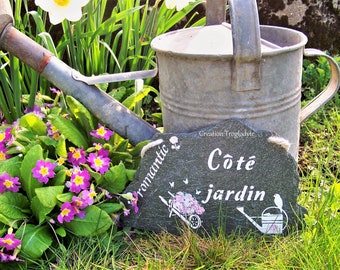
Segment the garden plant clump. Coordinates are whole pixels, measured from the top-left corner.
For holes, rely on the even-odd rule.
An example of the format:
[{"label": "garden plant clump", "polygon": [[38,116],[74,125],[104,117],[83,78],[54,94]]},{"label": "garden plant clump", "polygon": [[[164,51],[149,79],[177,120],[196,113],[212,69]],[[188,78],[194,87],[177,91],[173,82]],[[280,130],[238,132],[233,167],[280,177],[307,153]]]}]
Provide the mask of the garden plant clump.
[{"label": "garden plant clump", "polygon": [[[124,190],[133,178],[140,161],[140,152],[146,141],[134,146],[111,130],[73,97],[67,96],[52,86],[37,73],[6,52],[0,51],[0,107],[2,111],[0,129],[0,269],[253,269],[339,269],[340,227],[339,139],[340,121],[338,109],[340,105],[339,95],[321,111],[306,122],[302,127],[299,167],[301,177],[299,203],[309,211],[302,221],[303,227],[287,236],[237,235],[227,235],[217,231],[215,235],[199,236],[189,230],[183,229],[182,235],[177,236],[166,233],[156,234],[134,231],[129,228],[122,228],[120,222],[122,216],[130,214],[126,204],[131,203],[133,211],[138,212],[138,197],[136,193],[125,194]],[[195,15],[188,15],[203,1],[173,0],[157,1],[118,0],[113,9],[108,9],[109,0],[59,1],[34,1],[40,7],[29,9],[33,1],[18,0],[11,2],[13,9],[16,28],[47,48],[73,68],[88,76],[109,73],[149,69],[155,66],[155,57],[150,45],[152,38],[171,29],[179,23],[185,26],[204,25],[204,19],[195,22]],[[157,89],[149,85],[152,81],[146,79],[146,85],[140,90],[136,89],[133,81],[97,85],[103,90],[141,117],[161,127],[161,108]],[[326,61],[321,58],[315,62],[305,61],[303,77],[304,90],[303,97],[306,102],[323,89],[329,78],[329,68]],[[69,5],[76,5],[78,11],[71,14],[57,12],[54,5]]]},{"label": "garden plant clump", "polygon": [[[9,268],[28,264],[47,256],[48,250],[62,243],[68,237],[90,237],[120,227],[120,216],[129,214],[126,203],[131,204],[136,213],[138,197],[136,192],[123,194],[124,189],[133,178],[140,159],[140,151],[146,141],[132,147],[128,141],[108,129],[74,98],[64,95],[58,90],[53,88],[36,73],[5,52],[1,52],[1,86],[0,101],[2,116],[0,127],[0,248],[1,265],[6,262]],[[88,75],[146,69],[154,64],[154,57],[149,45],[152,38],[159,33],[166,31],[187,15],[201,1],[197,1],[186,7],[189,2],[178,4],[174,1],[156,1],[155,6],[150,6],[147,0],[143,6],[139,1],[117,1],[117,5],[108,16],[106,12],[107,1],[90,0],[78,1],[36,1],[36,10],[28,10],[28,1],[18,1],[12,2],[16,27],[49,49],[57,56],[67,62],[74,68]],[[117,85],[100,85],[100,89],[107,92],[141,117],[145,116],[141,105],[149,104],[154,97],[158,98],[158,91],[150,86],[135,88],[132,81]],[[56,46],[52,38],[53,26],[61,23],[61,28],[64,34],[58,37]],[[160,121],[157,116],[147,115],[156,122]]]},{"label": "garden plant clump", "polygon": [[[0,128],[1,146],[0,179],[1,223],[3,224],[2,231],[10,231],[2,240],[5,248],[2,255],[6,257],[2,261],[17,260],[18,250],[25,257],[32,259],[38,259],[59,237],[63,238],[68,234],[79,236],[88,236],[102,233],[119,223],[119,214],[129,215],[129,212],[120,198],[125,198],[137,208],[138,197],[134,194],[122,194],[128,182],[132,180],[139,160],[138,153],[142,144],[133,148],[123,139],[97,121],[81,104],[71,97],[63,97],[60,91],[52,90],[57,93],[54,100],[46,96],[38,95],[35,108],[32,112],[28,112],[12,124],[2,124]],[[59,101],[60,97],[65,103],[64,107]]]}]

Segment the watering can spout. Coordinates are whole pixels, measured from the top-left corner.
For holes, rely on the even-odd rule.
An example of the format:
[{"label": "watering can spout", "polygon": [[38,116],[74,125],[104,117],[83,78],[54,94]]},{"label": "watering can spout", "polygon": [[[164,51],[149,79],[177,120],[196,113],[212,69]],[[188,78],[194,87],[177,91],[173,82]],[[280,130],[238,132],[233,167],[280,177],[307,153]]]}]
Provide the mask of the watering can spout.
[{"label": "watering can spout", "polygon": [[[74,97],[90,110],[95,116],[103,122],[106,126],[115,131],[124,138],[128,138],[133,145],[145,140],[151,139],[157,130],[103,91],[93,85],[87,81],[80,80],[75,78],[75,74],[80,75],[73,69],[57,58],[49,51],[13,27],[13,20],[11,7],[8,0],[0,0],[0,49],[7,51],[15,56],[38,72],[58,88],[66,94]],[[125,73],[120,76],[117,74],[111,75],[117,80],[130,80],[140,78],[152,77],[156,75],[157,69],[149,71],[143,71],[129,74]],[[84,80],[89,80],[91,77],[82,76]],[[108,79],[112,79],[112,77],[99,78],[99,80]]]}]

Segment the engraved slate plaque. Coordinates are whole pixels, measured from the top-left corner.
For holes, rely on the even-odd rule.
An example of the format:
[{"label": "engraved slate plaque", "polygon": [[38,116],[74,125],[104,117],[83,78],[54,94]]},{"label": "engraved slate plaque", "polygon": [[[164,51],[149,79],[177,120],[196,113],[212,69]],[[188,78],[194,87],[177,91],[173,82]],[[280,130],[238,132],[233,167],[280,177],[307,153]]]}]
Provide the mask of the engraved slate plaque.
[{"label": "engraved slate plaque", "polygon": [[198,232],[213,232],[221,228],[227,233],[234,231],[245,232],[251,230],[266,234],[283,234],[287,232],[290,226],[297,225],[297,213],[301,213],[302,209],[297,203],[299,177],[295,160],[287,151],[287,142],[273,133],[266,131],[256,131],[252,129],[243,122],[236,120],[227,120],[216,125],[193,132],[176,134],[168,133],[155,135],[151,142],[143,149],[144,155],[134,180],[127,188],[125,192],[137,192],[139,212],[135,213],[132,209],[131,214],[123,219],[124,225],[139,229],[158,232],[163,229],[173,233],[178,233],[181,226],[186,226]]}]

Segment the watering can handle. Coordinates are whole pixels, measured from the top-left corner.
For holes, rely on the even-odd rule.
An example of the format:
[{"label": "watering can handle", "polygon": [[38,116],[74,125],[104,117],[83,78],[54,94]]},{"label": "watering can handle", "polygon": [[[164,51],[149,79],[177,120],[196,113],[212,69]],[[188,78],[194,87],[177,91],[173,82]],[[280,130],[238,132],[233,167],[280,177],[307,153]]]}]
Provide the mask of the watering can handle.
[{"label": "watering can handle", "polygon": [[314,98],[306,105],[301,109],[300,118],[300,123],[304,122],[308,118],[321,107],[327,103],[336,93],[339,88],[340,84],[340,71],[339,67],[337,63],[334,59],[323,52],[319,50],[315,49],[304,49],[304,55],[308,57],[312,57],[319,56],[326,57],[330,65],[331,73],[330,81],[324,90]]},{"label": "watering can handle", "polygon": [[232,81],[232,87],[234,91],[244,91],[259,90],[261,87],[261,72],[260,68],[261,58],[261,47],[259,21],[256,0],[229,0],[233,43],[233,56]]}]

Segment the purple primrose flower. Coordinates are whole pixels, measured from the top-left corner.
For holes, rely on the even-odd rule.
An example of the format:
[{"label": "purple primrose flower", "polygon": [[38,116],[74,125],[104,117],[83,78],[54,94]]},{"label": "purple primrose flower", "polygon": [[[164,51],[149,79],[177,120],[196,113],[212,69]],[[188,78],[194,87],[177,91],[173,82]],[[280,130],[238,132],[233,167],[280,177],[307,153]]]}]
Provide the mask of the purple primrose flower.
[{"label": "purple primrose flower", "polygon": [[44,183],[46,184],[49,180],[49,179],[54,177],[55,175],[54,168],[58,165],[48,161],[40,160],[38,160],[35,167],[32,169],[33,175],[39,182]]},{"label": "purple primrose flower", "polygon": [[90,153],[88,159],[88,161],[91,167],[92,168],[97,172],[98,172],[101,174],[103,174],[108,171],[110,163],[110,159],[108,157],[102,156],[98,154],[92,153]]},{"label": "purple primrose flower", "polygon": [[8,250],[13,250],[19,246],[21,245],[21,240],[17,239],[16,239],[14,234],[10,233],[5,236],[6,237],[0,238],[0,246],[5,247],[7,251]]},{"label": "purple primrose flower", "polygon": [[115,133],[114,132],[106,128],[100,124],[98,122],[98,129],[94,130],[91,131],[90,134],[91,135],[97,138],[103,139],[107,141],[109,141],[111,136]]},{"label": "purple primrose flower", "polygon": [[0,175],[0,194],[1,194],[6,191],[17,192],[18,192],[21,186],[21,184],[18,177],[11,177],[8,173],[4,173]]}]

